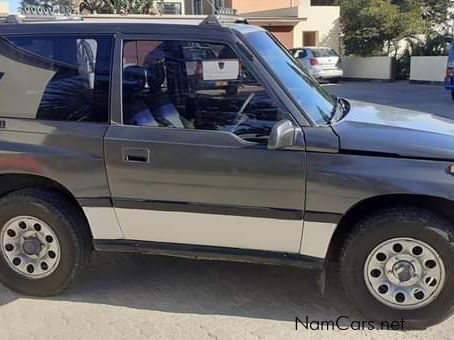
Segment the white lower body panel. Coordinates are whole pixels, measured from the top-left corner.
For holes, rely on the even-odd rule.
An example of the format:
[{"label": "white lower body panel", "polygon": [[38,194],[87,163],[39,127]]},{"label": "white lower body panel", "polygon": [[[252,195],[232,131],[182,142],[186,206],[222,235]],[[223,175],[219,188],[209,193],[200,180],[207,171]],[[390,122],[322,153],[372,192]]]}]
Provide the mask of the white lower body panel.
[{"label": "white lower body panel", "polygon": [[213,214],[150,210],[100,207],[87,207],[83,209],[86,215],[95,239],[116,240],[120,239],[198,245],[293,253],[320,258],[325,258],[333,234],[337,225],[332,223],[310,222],[304,222],[304,229],[302,220],[284,220],[268,218],[236,216]]},{"label": "white lower body panel", "polygon": [[123,231],[124,239],[213,246],[284,252],[298,253],[300,244],[303,224],[301,220],[284,220],[265,218],[182,212],[142,210],[116,208],[116,213]]},{"label": "white lower body panel", "polygon": [[301,244],[300,253],[302,255],[310,256],[320,258],[325,258],[327,253],[330,242],[337,226],[337,225],[333,223],[315,222],[308,222],[304,222],[303,235]]}]

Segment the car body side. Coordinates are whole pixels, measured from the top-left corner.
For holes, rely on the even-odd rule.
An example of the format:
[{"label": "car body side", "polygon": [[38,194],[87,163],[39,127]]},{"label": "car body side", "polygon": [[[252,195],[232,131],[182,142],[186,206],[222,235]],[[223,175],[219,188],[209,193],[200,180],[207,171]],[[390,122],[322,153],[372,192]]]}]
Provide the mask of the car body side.
[{"label": "car body side", "polygon": [[[452,206],[454,184],[452,176],[447,173],[452,159],[421,159],[371,151],[359,152],[343,148],[338,135],[332,127],[315,127],[305,115],[298,111],[270,74],[258,65],[248,62],[256,74],[261,74],[262,80],[271,82],[276,96],[280,96],[281,104],[290,112],[305,134],[305,151],[273,151],[277,153],[299,152],[301,169],[293,173],[300,173],[305,191],[299,194],[301,206],[284,199],[280,208],[301,213],[299,239],[295,240],[299,248],[289,254],[297,256],[297,261],[312,260],[322,265],[337,242],[342,242],[342,233],[348,231],[350,219],[361,217],[361,208],[365,209],[364,213],[398,202],[402,204],[421,204],[444,211],[446,206]],[[82,208],[90,226],[96,249],[105,250],[116,241],[132,241],[134,249],[141,250],[138,246],[140,240],[126,239],[115,211],[115,198],[108,180],[106,137],[114,126],[121,123],[121,92],[120,79],[121,41],[123,34],[151,34],[140,24],[126,32],[119,27],[114,27],[117,40],[113,61],[111,89],[110,124],[24,120],[11,118],[0,118],[5,124],[0,130],[0,194],[4,195],[14,190],[46,184],[53,190],[61,191]],[[227,37],[223,40],[234,46],[237,37],[228,29],[213,29],[212,36],[219,40],[220,32]],[[210,35],[199,28],[170,28],[172,34],[189,29],[210,39]],[[43,33],[56,34],[55,27],[43,25]],[[251,202],[249,208],[273,210],[278,207],[255,206]],[[169,26],[157,25],[156,30],[165,32]],[[84,33],[76,25],[71,34]],[[17,34],[14,26],[3,34]],[[100,26],[106,35],[113,27]],[[235,49],[239,54],[245,57],[241,50]],[[80,28],[89,31],[90,27]],[[166,34],[155,34],[159,37]],[[214,197],[206,197],[208,201]],[[260,157],[255,160],[260,163]],[[226,185],[234,184],[228,181]]]}]

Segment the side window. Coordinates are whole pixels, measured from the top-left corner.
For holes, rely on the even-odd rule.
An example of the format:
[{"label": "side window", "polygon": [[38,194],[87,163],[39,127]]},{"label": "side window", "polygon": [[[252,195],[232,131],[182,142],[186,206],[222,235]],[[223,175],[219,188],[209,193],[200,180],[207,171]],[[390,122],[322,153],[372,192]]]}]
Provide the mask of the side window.
[{"label": "side window", "polygon": [[247,141],[266,144],[272,127],[281,119],[279,109],[263,87],[240,61],[232,49],[228,45],[213,43],[177,41],[143,41],[125,41],[123,55],[123,124],[130,125],[222,131],[232,132]]},{"label": "side window", "polygon": [[111,49],[112,39],[107,37],[19,36],[17,37],[0,37],[0,74],[4,74],[0,81],[0,116],[7,117],[46,120],[75,121],[84,122],[108,122],[109,88]]}]

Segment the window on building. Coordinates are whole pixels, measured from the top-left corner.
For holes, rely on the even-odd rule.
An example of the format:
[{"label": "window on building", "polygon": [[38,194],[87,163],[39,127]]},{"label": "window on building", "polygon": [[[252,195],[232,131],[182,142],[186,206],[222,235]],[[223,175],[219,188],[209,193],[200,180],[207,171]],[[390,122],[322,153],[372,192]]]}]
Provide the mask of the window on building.
[{"label": "window on building", "polygon": [[226,7],[225,6],[225,0],[214,0],[215,2],[215,8],[217,9]]},{"label": "window on building", "polygon": [[182,6],[180,2],[158,2],[157,4],[160,8],[163,14],[166,15],[182,15]]},{"label": "window on building", "polygon": [[104,37],[26,36],[0,37],[0,73],[4,74],[0,81],[0,116],[6,117],[88,122],[108,122],[108,106],[111,50],[112,38]]},{"label": "window on building", "polygon": [[196,15],[202,15],[203,13],[203,0],[193,0],[193,14]]},{"label": "window on building", "polygon": [[246,141],[262,144],[266,144],[272,127],[281,119],[280,111],[274,101],[263,87],[239,60],[233,50],[228,45],[202,42],[172,41],[145,41],[128,41],[124,42],[123,67],[123,123],[127,125],[136,125],[154,127],[220,131],[233,133]]},{"label": "window on building", "polygon": [[340,4],[340,0],[311,0],[311,6],[339,6]]},{"label": "window on building", "polygon": [[303,47],[314,47],[318,45],[318,32],[316,31],[304,31],[303,34]]}]

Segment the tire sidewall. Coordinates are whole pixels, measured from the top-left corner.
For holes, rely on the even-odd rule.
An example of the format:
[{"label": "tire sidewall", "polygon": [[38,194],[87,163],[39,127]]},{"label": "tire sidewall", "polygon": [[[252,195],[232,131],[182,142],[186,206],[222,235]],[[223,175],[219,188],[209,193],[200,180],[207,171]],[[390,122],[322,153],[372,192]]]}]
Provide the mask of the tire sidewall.
[{"label": "tire sidewall", "polygon": [[0,204],[0,231],[2,231],[8,221],[18,216],[26,216],[35,217],[46,223],[54,232],[58,239],[61,251],[59,264],[53,273],[46,277],[38,279],[31,279],[21,275],[11,268],[3,254],[0,254],[0,275],[4,284],[10,288],[21,293],[30,294],[30,286],[36,287],[32,295],[47,295],[54,294],[61,287],[66,286],[66,282],[73,279],[74,273],[74,268],[79,265],[80,251],[77,245],[77,237],[71,232],[72,227],[65,216],[57,209],[43,202],[39,201],[13,199],[3,204]]},{"label": "tire sidewall", "polygon": [[[441,321],[450,315],[453,309],[454,301],[454,258],[454,249],[450,241],[453,237],[452,232],[440,225],[430,225],[428,221],[423,219],[413,220],[397,220],[385,217],[377,220],[371,225],[360,232],[342,257],[341,274],[344,288],[350,298],[363,314],[371,316],[376,321],[399,321],[403,318],[409,327],[416,325],[425,327]],[[364,268],[367,258],[374,248],[383,242],[394,238],[413,238],[424,242],[431,246],[442,258],[445,268],[445,283],[439,295],[429,304],[419,309],[411,310],[400,310],[387,306],[380,302],[370,293],[364,278]]]}]

